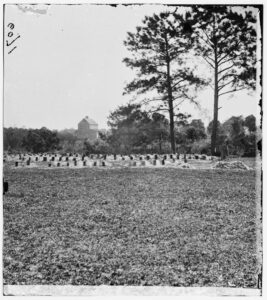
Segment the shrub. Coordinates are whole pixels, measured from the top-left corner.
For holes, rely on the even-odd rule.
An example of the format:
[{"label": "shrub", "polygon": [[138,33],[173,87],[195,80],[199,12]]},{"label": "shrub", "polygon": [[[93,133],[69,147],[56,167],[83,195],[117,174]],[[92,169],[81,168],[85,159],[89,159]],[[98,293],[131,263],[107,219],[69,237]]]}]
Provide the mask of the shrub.
[{"label": "shrub", "polygon": [[205,140],[201,140],[197,142],[195,142],[193,143],[191,149],[191,153],[196,153],[210,155],[211,153],[210,146],[211,148],[209,141]]},{"label": "shrub", "polygon": [[112,151],[108,143],[107,142],[100,139],[98,139],[92,142],[86,141],[83,146],[86,155],[91,154],[107,154],[112,152]]}]

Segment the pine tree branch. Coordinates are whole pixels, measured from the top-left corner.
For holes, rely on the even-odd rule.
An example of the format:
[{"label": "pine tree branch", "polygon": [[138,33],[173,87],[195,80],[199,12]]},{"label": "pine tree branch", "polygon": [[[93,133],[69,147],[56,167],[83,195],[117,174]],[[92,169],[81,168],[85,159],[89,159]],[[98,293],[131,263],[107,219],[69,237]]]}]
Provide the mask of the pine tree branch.
[{"label": "pine tree branch", "polygon": [[228,52],[227,54],[223,56],[223,57],[218,60],[218,65],[220,65],[221,61],[226,58],[226,57],[230,55]]},{"label": "pine tree branch", "polygon": [[247,88],[245,87],[243,87],[243,88],[231,90],[232,91],[228,91],[218,95],[219,96],[220,96],[233,92],[239,91]]},{"label": "pine tree branch", "polygon": [[[176,108],[182,103],[186,100],[184,99],[179,102],[180,103],[175,104],[174,108]],[[177,97],[176,100],[178,99]]]},{"label": "pine tree branch", "polygon": [[219,91],[225,87],[225,86],[229,85],[229,84],[234,82],[234,79],[233,79],[228,82],[218,87],[218,91]]},{"label": "pine tree branch", "polygon": [[152,113],[160,111],[168,111],[169,113],[169,109],[165,108],[158,108],[154,110],[149,110],[149,113]]},{"label": "pine tree branch", "polygon": [[[228,54],[225,54],[222,58],[218,60],[219,65],[220,64],[222,60],[223,60],[230,55],[230,53],[226,53]],[[235,48],[239,46],[238,45],[242,42],[240,40],[236,43]]]},{"label": "pine tree branch", "polygon": [[182,89],[183,88],[188,87],[189,84],[188,83],[177,87],[174,92],[176,92]]},{"label": "pine tree branch", "polygon": [[185,49],[186,50],[185,46],[184,48],[179,47],[181,48],[177,48],[177,46],[170,46],[169,44],[168,49],[169,50],[167,51],[172,52],[174,49],[177,54],[180,53],[184,53]]},{"label": "pine tree branch", "polygon": [[212,58],[208,56],[205,57],[213,62],[211,63],[215,63],[215,60]]},{"label": "pine tree branch", "polygon": [[234,62],[232,65],[224,69],[219,71],[218,74],[219,74],[226,71],[227,70],[228,70],[235,66]]},{"label": "pine tree branch", "polygon": [[172,86],[173,89],[175,87],[182,82],[186,81],[186,79],[183,79],[179,81]]},{"label": "pine tree branch", "polygon": [[218,83],[222,80],[223,80],[228,77],[232,76],[235,77],[236,76],[237,77],[240,75],[233,73],[229,73],[231,74],[226,74],[219,79],[218,82]]},{"label": "pine tree branch", "polygon": [[214,69],[216,67],[214,66],[202,55],[201,55],[204,60]]},{"label": "pine tree branch", "polygon": [[178,99],[182,98],[183,96],[183,94],[178,95],[180,96],[173,97],[173,102],[174,102]]},{"label": "pine tree branch", "polygon": [[140,102],[143,104],[147,104],[153,102],[160,101],[164,101],[168,100],[163,98],[165,97],[161,98],[156,98],[148,99],[144,99]]},{"label": "pine tree branch", "polygon": [[[213,46],[211,42],[210,41],[210,40],[207,35],[206,35],[207,39],[207,41],[203,38],[196,32],[197,36],[209,46],[211,50],[213,50]],[[205,33],[203,29],[202,30],[205,34],[207,33]]]},{"label": "pine tree branch", "polygon": [[213,45],[211,40],[210,39],[210,38],[204,29],[202,29],[202,30],[207,38],[207,40],[210,44],[213,49]]},{"label": "pine tree branch", "polygon": [[213,89],[214,89],[214,85],[213,87],[209,82],[208,85]]},{"label": "pine tree branch", "polygon": [[[138,50],[138,51],[142,51],[146,50],[151,51],[158,53],[160,51],[157,49],[155,49],[151,47],[142,45]],[[127,49],[130,51],[132,51],[132,49]]]},{"label": "pine tree branch", "polygon": [[199,103],[198,102],[194,100],[194,98],[189,96],[184,92],[182,92],[183,96],[187,99],[188,99],[198,107],[199,107]]},{"label": "pine tree branch", "polygon": [[214,64],[215,62],[215,60],[213,58],[207,56]]},{"label": "pine tree branch", "polygon": [[227,60],[217,64],[220,66],[223,65],[223,64],[233,60],[233,58],[231,58],[227,59]]}]

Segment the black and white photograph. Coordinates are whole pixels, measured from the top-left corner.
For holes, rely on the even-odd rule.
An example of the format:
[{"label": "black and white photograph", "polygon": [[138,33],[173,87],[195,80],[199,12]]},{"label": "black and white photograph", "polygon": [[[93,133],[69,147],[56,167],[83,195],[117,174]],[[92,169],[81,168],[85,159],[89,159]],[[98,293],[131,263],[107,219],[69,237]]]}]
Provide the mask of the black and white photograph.
[{"label": "black and white photograph", "polygon": [[2,55],[3,92],[2,109],[2,247],[2,296],[197,296],[263,296],[263,174],[262,170],[263,112],[263,4],[234,1],[188,2],[88,2],[28,3],[8,1],[2,5],[3,40]]}]

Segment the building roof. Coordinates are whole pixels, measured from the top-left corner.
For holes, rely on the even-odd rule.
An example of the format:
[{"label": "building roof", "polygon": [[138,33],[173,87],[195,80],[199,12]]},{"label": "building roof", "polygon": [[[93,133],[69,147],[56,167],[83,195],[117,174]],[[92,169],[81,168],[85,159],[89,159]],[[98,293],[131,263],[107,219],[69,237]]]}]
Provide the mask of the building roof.
[{"label": "building roof", "polygon": [[95,121],[87,116],[84,118],[83,118],[82,122],[84,120],[88,122],[89,124],[94,125],[98,125]]}]

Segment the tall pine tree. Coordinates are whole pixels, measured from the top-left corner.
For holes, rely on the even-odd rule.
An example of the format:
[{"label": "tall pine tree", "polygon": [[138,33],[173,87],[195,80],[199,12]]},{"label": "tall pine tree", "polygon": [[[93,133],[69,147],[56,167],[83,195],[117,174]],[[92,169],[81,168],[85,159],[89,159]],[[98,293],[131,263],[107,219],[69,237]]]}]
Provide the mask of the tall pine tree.
[{"label": "tall pine tree", "polygon": [[190,35],[194,43],[195,53],[204,59],[213,72],[214,103],[213,124],[211,140],[211,151],[214,155],[216,148],[217,132],[219,101],[220,97],[224,95],[246,89],[255,89],[256,73],[256,52],[257,36],[255,28],[256,18],[254,13],[249,9],[243,7],[217,6],[205,5],[207,6],[193,6],[191,12],[187,12],[186,17],[186,23],[188,28],[190,28]]},{"label": "tall pine tree", "polygon": [[175,148],[174,117],[178,114],[179,106],[183,101],[187,100],[196,103],[191,92],[193,88],[198,88],[205,82],[196,76],[192,69],[185,64],[185,55],[189,50],[191,46],[191,40],[185,33],[182,15],[167,12],[163,12],[159,14],[155,14],[151,17],[146,17],[143,21],[143,25],[136,28],[136,32],[127,34],[127,38],[124,43],[127,48],[132,54],[131,58],[125,58],[124,61],[127,66],[137,71],[135,80],[128,84],[125,89],[125,93],[136,92],[143,95],[150,92],[157,95],[141,101],[142,103],[154,105],[154,111],[167,111],[169,116],[171,148],[174,154]]}]

